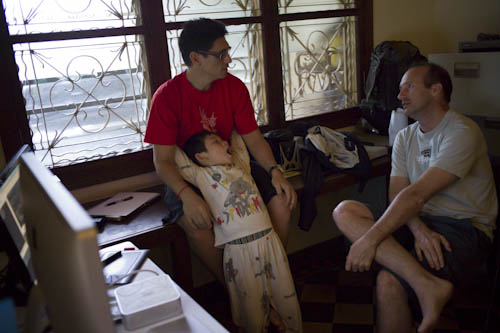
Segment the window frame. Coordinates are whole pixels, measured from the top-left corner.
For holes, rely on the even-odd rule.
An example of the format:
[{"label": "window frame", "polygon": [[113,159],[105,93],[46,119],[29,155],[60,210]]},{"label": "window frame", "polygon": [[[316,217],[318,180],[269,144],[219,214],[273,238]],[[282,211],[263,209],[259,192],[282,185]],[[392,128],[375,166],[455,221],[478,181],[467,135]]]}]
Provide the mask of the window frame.
[{"label": "window frame", "polygon": [[[167,30],[181,29],[183,22],[165,22],[163,8],[161,0],[137,0],[141,18],[148,17],[139,25],[132,27],[21,35],[9,36],[4,10],[0,15],[0,58],[4,60],[5,71],[0,80],[0,127],[0,137],[6,161],[10,160],[23,144],[32,145],[30,131],[12,46],[17,43],[75,39],[137,34],[143,36],[147,62],[151,95],[160,85],[171,77],[170,65],[166,35]],[[279,14],[278,1],[260,0],[261,16],[224,19],[219,19],[227,25],[258,23],[262,25],[264,65],[264,77],[266,81],[266,99],[268,114],[268,124],[260,127],[261,131],[282,128],[294,122],[315,119],[325,126],[338,128],[354,124],[360,118],[360,110],[356,107],[289,121],[285,121],[281,57],[274,56],[280,53],[280,33],[279,26],[281,22],[320,18],[347,16],[356,16],[357,63],[358,101],[363,97],[364,80],[369,69],[369,57],[373,47],[373,0],[356,0],[356,8],[349,9],[287,14]],[[152,148],[143,151],[55,168],[51,169],[70,190],[112,181],[154,171]]]}]

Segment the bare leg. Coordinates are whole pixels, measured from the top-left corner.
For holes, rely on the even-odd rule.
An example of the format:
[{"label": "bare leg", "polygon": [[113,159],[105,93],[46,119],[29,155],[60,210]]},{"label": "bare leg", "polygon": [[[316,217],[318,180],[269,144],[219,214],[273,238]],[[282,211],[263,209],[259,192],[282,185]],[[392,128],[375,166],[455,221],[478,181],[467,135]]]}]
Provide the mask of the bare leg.
[{"label": "bare leg", "polygon": [[[451,296],[453,288],[453,285],[448,281],[438,278],[427,271],[396,241],[392,237],[388,237],[380,243],[377,249],[375,260],[383,266],[389,269],[404,279],[414,290],[418,298],[422,312],[423,318],[418,330],[419,333],[430,332],[439,319],[441,311]],[[337,206],[333,212],[333,218],[339,229],[353,242],[360,238],[374,223],[374,219],[368,208],[358,202],[348,200],[341,203]]]},{"label": "bare leg", "polygon": [[270,217],[275,231],[279,237],[282,242],[284,248],[286,248],[290,227],[291,212],[286,203],[286,198],[283,193],[280,195],[276,195],[268,202],[267,206]]},{"label": "bare leg", "polygon": [[223,271],[222,250],[215,247],[213,230],[211,229],[204,230],[200,229],[192,229],[185,221],[185,216],[182,216],[177,222],[178,224],[185,232],[190,245],[191,250],[197,255],[221,284],[225,286],[225,281]]},{"label": "bare leg", "polygon": [[376,291],[377,303],[377,332],[399,332],[403,333],[408,332],[414,332],[411,312],[408,306],[408,300],[406,292],[400,283],[394,275],[386,270],[382,270],[377,277]]},{"label": "bare leg", "polygon": [[273,308],[271,306],[269,316],[269,321],[278,331],[279,332],[285,332],[286,328],[286,327],[278,312]]}]

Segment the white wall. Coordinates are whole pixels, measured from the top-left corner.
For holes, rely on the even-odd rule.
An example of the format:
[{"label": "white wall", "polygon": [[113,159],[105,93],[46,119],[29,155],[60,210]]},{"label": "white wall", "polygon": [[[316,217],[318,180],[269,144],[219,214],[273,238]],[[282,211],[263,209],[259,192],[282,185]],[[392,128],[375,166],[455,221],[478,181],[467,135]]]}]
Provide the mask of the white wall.
[{"label": "white wall", "polygon": [[[374,47],[379,43],[385,40],[408,40],[418,47],[421,53],[427,56],[432,53],[457,53],[459,41],[476,41],[478,33],[500,34],[500,0],[421,0],[417,1],[401,0],[374,0]],[[487,141],[489,152],[496,155],[500,155],[500,131],[496,129],[485,128],[482,126],[483,132]],[[484,123],[484,119],[477,118],[480,127]]]},{"label": "white wall", "polygon": [[407,40],[418,46],[422,54],[457,52],[459,41],[475,41],[479,33],[491,33],[500,34],[500,0],[420,0],[416,1],[402,0],[374,0],[374,46],[385,40]]}]

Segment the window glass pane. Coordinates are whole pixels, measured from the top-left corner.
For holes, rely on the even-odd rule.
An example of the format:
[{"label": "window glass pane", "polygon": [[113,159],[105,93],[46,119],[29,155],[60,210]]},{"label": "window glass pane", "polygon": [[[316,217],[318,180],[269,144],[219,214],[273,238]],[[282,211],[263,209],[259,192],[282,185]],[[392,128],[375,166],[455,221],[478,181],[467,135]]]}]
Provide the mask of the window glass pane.
[{"label": "window glass pane", "polygon": [[355,0],[279,0],[279,13],[284,14],[315,11],[334,10],[355,8]]},{"label": "window glass pane", "polygon": [[112,28],[130,26],[135,26],[136,15],[136,11],[133,5],[134,0],[86,0],[82,1],[54,0],[47,1],[41,0],[3,0],[10,35],[51,32],[77,30],[85,30],[101,28]]},{"label": "window glass pane", "polygon": [[61,166],[141,150],[146,147],[142,140],[147,116],[147,100],[141,51],[141,44],[138,36],[118,36],[114,37],[19,44],[14,45],[15,56],[26,102],[26,107],[36,155],[46,166]]},{"label": "window glass pane", "polygon": [[[250,24],[244,25],[227,26],[228,33],[226,39],[231,47],[230,54],[233,62],[229,65],[229,72],[242,80],[247,86],[254,108],[257,121],[259,125],[267,124],[267,116],[265,98],[265,91],[263,69],[262,40],[261,24]],[[178,39],[182,30],[167,31],[171,70],[173,76],[178,74],[186,69],[178,45]]]},{"label": "window glass pane", "polygon": [[280,23],[281,44],[283,64],[285,111],[286,120],[291,120],[338,110],[357,105],[356,62],[355,17],[341,17]]},{"label": "window glass pane", "polygon": [[176,0],[163,0],[163,4],[165,19],[166,22],[186,21],[194,18],[205,17],[215,19],[233,17],[231,18],[256,16],[260,15],[259,0],[186,0],[182,1]]}]

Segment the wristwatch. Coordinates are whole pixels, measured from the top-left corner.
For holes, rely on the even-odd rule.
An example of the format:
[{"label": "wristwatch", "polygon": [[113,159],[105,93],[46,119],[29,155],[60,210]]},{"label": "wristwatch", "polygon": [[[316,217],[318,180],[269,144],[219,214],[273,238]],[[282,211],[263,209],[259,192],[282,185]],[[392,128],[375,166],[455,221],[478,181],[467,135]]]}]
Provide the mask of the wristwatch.
[{"label": "wristwatch", "polygon": [[282,174],[283,172],[283,171],[280,165],[278,164],[274,164],[276,165],[271,166],[268,171],[269,176],[272,178],[272,174],[273,170],[278,169]]}]

